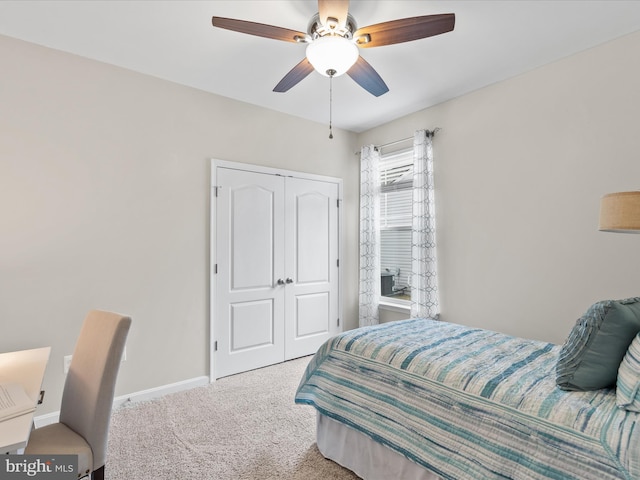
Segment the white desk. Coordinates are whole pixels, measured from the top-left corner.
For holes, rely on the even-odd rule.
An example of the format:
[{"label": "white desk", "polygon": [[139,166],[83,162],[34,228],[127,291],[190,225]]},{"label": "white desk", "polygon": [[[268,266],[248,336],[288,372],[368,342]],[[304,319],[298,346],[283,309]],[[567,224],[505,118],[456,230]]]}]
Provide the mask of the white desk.
[{"label": "white desk", "polygon": [[[42,382],[50,353],[50,347],[33,349],[0,354],[0,383],[18,383],[23,386],[27,394],[33,401],[35,406],[39,400]],[[0,422],[0,453],[14,452],[25,447],[27,443],[32,427],[34,411],[30,413]]]}]

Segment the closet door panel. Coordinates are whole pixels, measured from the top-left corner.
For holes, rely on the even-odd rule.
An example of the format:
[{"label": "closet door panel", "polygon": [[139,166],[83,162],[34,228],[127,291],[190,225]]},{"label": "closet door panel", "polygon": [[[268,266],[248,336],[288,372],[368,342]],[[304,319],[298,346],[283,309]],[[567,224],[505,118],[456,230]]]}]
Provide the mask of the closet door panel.
[{"label": "closet door panel", "polygon": [[286,228],[285,269],[288,281],[285,292],[285,358],[289,359],[314,353],[321,344],[338,331],[338,293],[339,289],[338,260],[338,187],[336,183],[288,177],[285,184],[285,224]]},{"label": "closet door panel", "polygon": [[215,310],[214,327],[217,346],[215,353],[214,371],[217,378],[284,361],[284,286],[277,283],[277,279],[284,278],[284,179],[277,176],[218,167],[217,173],[218,193],[216,204],[216,226],[215,259],[217,266],[215,277]]},{"label": "closet door panel", "polygon": [[275,192],[255,184],[241,187],[230,191],[230,209],[231,239],[230,243],[231,271],[230,286],[231,290],[270,288],[274,277],[274,243],[276,236],[274,229],[278,223],[276,219],[277,215],[275,211],[277,200]]},{"label": "closet door panel", "polygon": [[297,295],[295,299],[296,303],[296,312],[295,316],[296,320],[296,326],[295,338],[300,339],[309,336],[322,334],[329,331],[330,307],[330,295],[326,292],[305,295]]},{"label": "closet door panel", "polygon": [[248,349],[254,349],[258,347],[268,347],[274,344],[274,336],[275,324],[273,315],[274,307],[272,299],[247,302],[238,302],[230,305],[230,316],[229,320],[230,330],[230,353],[238,353]]},{"label": "closet door panel", "polygon": [[309,284],[329,281],[330,263],[330,245],[332,232],[330,221],[331,198],[316,191],[304,193],[295,198],[295,215],[296,229],[295,248],[296,256],[295,263],[296,267],[295,273],[298,284]]}]

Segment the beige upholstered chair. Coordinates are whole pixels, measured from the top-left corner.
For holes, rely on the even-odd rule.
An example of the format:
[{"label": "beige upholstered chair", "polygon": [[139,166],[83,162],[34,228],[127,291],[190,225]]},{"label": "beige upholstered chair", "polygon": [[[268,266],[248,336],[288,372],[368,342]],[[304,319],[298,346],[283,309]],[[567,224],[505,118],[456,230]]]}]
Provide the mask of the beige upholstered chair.
[{"label": "beige upholstered chair", "polygon": [[113,313],[100,311],[90,311],[85,320],[77,341],[63,391],[59,422],[32,431],[24,454],[78,454],[78,467],[79,477],[88,476],[95,480],[103,480],[109,426],[117,375],[131,322],[130,318]]}]

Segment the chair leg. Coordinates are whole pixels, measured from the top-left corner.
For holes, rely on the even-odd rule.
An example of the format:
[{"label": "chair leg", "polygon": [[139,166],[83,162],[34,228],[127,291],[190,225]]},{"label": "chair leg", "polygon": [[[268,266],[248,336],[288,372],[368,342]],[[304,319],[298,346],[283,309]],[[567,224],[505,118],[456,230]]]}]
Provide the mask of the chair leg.
[{"label": "chair leg", "polygon": [[105,467],[103,464],[103,466],[96,470],[92,472],[91,477],[92,480],[104,480],[104,473]]}]

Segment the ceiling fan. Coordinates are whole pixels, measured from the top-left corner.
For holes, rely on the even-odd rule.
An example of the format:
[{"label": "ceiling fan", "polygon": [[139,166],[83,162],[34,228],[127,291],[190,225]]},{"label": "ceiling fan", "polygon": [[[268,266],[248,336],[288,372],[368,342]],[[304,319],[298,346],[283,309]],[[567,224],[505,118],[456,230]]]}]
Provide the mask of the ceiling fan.
[{"label": "ceiling fan", "polygon": [[285,28],[248,21],[212,16],[212,26],[248,34],[290,42],[307,44],[306,57],[284,76],[274,89],[273,92],[286,92],[306,77],[315,69],[320,73],[331,78],[346,73],[357,83],[374,96],[379,96],[390,90],[375,69],[359,54],[359,48],[369,48],[406,42],[437,35],[454,30],[455,18],[454,13],[419,16],[389,21],[357,29],[356,21],[348,12],[349,0],[318,0],[318,13],[311,18],[306,33]]}]

